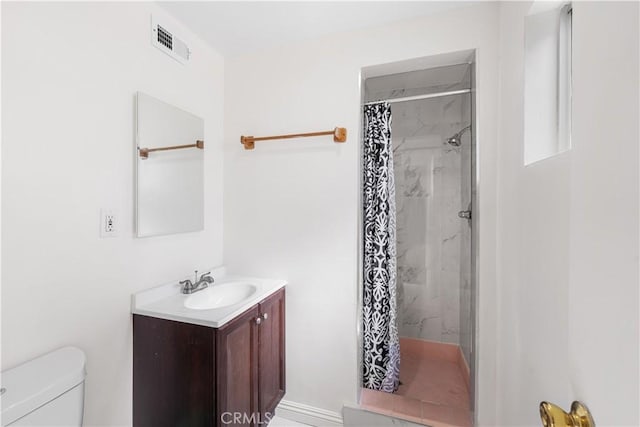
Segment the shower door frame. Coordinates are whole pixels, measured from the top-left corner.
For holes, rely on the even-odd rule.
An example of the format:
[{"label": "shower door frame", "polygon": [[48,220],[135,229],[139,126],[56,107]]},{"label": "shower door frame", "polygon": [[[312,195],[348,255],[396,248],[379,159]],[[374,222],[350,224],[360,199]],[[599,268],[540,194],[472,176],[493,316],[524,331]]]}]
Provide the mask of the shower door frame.
[{"label": "shower door frame", "polygon": [[[470,409],[475,426],[476,424],[476,410],[478,398],[478,362],[477,358],[478,316],[478,303],[477,292],[479,281],[478,257],[479,227],[479,205],[478,201],[479,185],[479,180],[477,164],[479,148],[477,142],[477,100],[476,96],[477,86],[476,60],[477,56],[475,48],[467,51],[453,52],[449,55],[467,55],[470,66],[470,79],[471,127],[470,131],[471,149],[471,251],[470,261],[471,295],[471,356],[469,361],[470,377]],[[360,72],[359,78],[360,102],[360,118],[358,134],[359,156],[358,172],[359,204],[357,221],[358,225],[358,264],[357,269],[358,285],[358,302],[356,319],[357,359],[358,372],[357,377],[357,391],[356,402],[360,402],[363,380],[363,318],[362,314],[363,304],[362,298],[363,292],[363,198],[362,191],[363,181],[362,177],[363,165],[362,147],[365,94],[364,83],[367,77],[364,67]],[[409,72],[418,69],[426,69],[458,64],[461,62],[437,63],[437,59],[428,67],[414,68],[421,62],[428,62],[432,58],[439,56],[445,57],[450,54],[446,54],[406,61],[408,68],[401,72]]]}]

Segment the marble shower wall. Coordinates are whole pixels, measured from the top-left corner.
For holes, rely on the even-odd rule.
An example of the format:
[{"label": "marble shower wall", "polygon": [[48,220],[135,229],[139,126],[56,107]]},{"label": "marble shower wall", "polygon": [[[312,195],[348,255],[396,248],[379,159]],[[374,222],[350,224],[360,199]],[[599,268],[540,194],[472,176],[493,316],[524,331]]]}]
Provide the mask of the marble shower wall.
[{"label": "marble shower wall", "polygon": [[[394,160],[397,212],[397,243],[399,330],[401,336],[460,344],[461,322],[470,319],[469,306],[463,308],[468,313],[461,313],[461,302],[467,301],[461,294],[469,290],[469,227],[466,220],[458,219],[457,212],[467,208],[469,195],[462,196],[462,176],[470,180],[469,135],[465,134],[462,148],[445,144],[446,139],[470,124],[470,96],[466,94],[392,104],[392,137],[394,148]],[[461,269],[461,260],[467,265]],[[462,168],[463,158],[467,166]],[[464,190],[469,190],[469,182]]]},{"label": "marble shower wall", "polygon": [[[464,357],[468,366],[471,366],[472,333],[473,329],[472,314],[473,312],[471,290],[472,283],[471,268],[472,247],[471,245],[472,233],[470,221],[462,221],[460,225],[460,310],[459,337],[459,343]],[[466,132],[461,140],[461,163],[463,166],[461,169],[461,202],[464,209],[469,208],[472,198],[472,172],[471,167],[472,157],[471,132]],[[463,117],[465,121],[471,122],[471,103],[463,103]]]}]

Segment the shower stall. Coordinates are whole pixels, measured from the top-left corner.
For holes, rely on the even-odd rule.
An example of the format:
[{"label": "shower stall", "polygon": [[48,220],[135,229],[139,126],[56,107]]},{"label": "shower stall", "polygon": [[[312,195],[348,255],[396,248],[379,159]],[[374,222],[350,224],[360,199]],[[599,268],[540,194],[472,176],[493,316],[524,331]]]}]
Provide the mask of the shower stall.
[{"label": "shower stall", "polygon": [[363,80],[364,106],[387,102],[391,111],[391,145],[395,199],[396,319],[400,345],[400,364],[399,387],[391,394],[365,387],[361,394],[361,406],[365,409],[424,424],[440,421],[471,426],[473,403],[475,305],[475,275],[473,223],[475,186],[474,93],[474,65],[472,55],[466,60],[456,64],[374,76]]}]

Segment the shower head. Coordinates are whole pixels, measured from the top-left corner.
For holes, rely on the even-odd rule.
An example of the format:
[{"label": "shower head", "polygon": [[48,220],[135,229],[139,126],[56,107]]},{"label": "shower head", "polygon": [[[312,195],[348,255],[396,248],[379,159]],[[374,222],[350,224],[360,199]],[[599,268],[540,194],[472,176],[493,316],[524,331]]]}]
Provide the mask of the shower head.
[{"label": "shower head", "polygon": [[446,140],[446,144],[453,146],[458,147],[461,145],[461,137],[466,131],[471,129],[471,125],[469,125],[461,130],[457,133]]},{"label": "shower head", "polygon": [[446,140],[446,143],[452,146],[458,147],[462,144],[458,136],[457,138],[457,134],[451,137]]}]

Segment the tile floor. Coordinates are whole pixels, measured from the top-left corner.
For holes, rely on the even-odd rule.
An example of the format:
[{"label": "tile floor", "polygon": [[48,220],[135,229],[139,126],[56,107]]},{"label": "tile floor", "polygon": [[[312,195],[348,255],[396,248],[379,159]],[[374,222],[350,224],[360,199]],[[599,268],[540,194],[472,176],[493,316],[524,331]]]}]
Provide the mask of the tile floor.
[{"label": "tile floor", "polygon": [[275,416],[270,420],[269,425],[269,427],[308,427],[308,425],[304,424],[277,416]]},{"label": "tile floor", "polygon": [[363,389],[360,404],[363,409],[400,418],[414,422],[435,427],[471,427],[471,422],[468,385],[468,371],[463,361],[459,347],[455,345],[432,342],[406,338],[400,338],[401,353],[400,386],[397,392],[393,394]]},{"label": "tile floor", "polygon": [[402,419],[369,411],[364,409],[345,406],[343,409],[343,425],[346,427],[423,427],[423,425],[415,423]]}]

